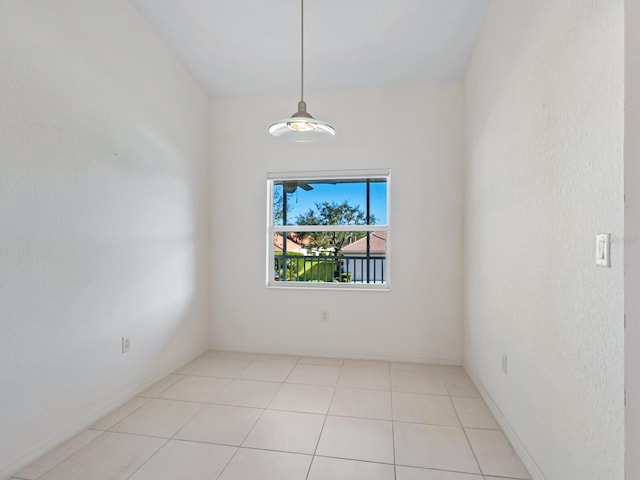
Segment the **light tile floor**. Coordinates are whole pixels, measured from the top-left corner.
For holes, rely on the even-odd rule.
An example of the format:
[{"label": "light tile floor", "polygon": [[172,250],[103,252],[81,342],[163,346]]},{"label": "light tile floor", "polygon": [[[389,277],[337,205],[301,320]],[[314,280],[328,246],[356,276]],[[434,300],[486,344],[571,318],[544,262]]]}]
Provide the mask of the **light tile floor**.
[{"label": "light tile floor", "polygon": [[530,477],[462,367],[367,361],[210,351],[162,380],[70,440],[52,450],[12,478],[28,480],[408,480],[517,480]]}]

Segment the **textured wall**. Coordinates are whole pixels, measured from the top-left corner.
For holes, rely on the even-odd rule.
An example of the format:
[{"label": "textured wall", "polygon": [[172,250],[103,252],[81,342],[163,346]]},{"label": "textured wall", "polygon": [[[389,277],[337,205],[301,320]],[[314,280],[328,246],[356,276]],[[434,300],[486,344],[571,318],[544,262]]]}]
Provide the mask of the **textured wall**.
[{"label": "textured wall", "polygon": [[640,3],[635,0],[627,0],[625,6],[626,40],[625,127],[625,276],[625,308],[627,319],[625,354],[626,358],[626,394],[627,398],[626,419],[626,479],[631,480],[640,478],[640,402],[640,137],[638,133],[640,129]]},{"label": "textured wall", "polygon": [[[269,136],[267,129],[271,123],[291,113],[298,102],[295,97],[259,97],[214,100],[212,111],[212,139],[214,164],[212,174],[213,251],[211,344],[216,347],[326,355],[368,356],[461,363],[462,268],[462,91],[460,85],[327,93],[307,96],[309,112],[335,126],[338,134],[328,142],[312,144],[283,143]],[[266,247],[266,174],[270,171],[365,169],[391,168],[391,291],[363,292],[267,289],[265,285]],[[321,311],[328,311],[329,323],[321,323]]]},{"label": "textured wall", "polygon": [[[466,78],[465,249],[465,365],[485,388],[536,480],[619,480],[623,479],[624,420],[623,397],[623,200],[624,16],[622,0],[543,0],[535,1],[493,0]],[[611,270],[595,266],[595,234],[611,232],[614,239]],[[501,371],[503,353],[508,355],[508,375]]]},{"label": "textured wall", "polygon": [[[207,207],[208,98],[159,41],[128,1],[44,0],[3,0],[0,7],[0,265],[0,479],[139,389],[145,382],[200,353],[207,346]],[[131,352],[123,356],[120,351],[120,337],[131,336]]]}]

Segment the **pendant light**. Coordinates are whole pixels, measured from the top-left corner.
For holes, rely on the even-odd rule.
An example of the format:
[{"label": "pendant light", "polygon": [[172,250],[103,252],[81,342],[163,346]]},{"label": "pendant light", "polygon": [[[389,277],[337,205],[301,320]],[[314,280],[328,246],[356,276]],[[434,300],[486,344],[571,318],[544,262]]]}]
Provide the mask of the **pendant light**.
[{"label": "pendant light", "polygon": [[312,142],[335,136],[335,129],[329,125],[321,121],[315,119],[307,112],[307,108],[304,99],[304,0],[301,0],[301,98],[298,104],[298,110],[289,118],[285,119],[273,124],[269,128],[269,133],[275,137],[282,138],[294,142]]}]

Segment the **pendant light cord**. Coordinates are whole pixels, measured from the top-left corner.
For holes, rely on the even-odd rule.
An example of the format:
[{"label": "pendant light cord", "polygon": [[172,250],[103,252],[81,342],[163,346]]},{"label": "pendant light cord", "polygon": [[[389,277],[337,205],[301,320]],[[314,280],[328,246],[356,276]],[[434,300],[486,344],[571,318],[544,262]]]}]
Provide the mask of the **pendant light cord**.
[{"label": "pendant light cord", "polygon": [[301,0],[301,101],[304,101],[304,0]]}]

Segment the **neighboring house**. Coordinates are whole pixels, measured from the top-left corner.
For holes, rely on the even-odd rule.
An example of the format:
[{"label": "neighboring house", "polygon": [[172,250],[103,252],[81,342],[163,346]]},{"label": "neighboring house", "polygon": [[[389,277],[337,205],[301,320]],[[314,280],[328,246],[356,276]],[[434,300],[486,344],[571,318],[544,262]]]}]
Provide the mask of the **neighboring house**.
[{"label": "neighboring house", "polygon": [[299,237],[295,232],[289,233],[289,238],[295,243],[302,247],[301,253],[308,255],[315,255],[317,254],[316,250],[310,248],[311,240],[309,237]]},{"label": "neighboring house", "polygon": [[[286,245],[287,253],[297,253],[306,254],[306,250],[305,246],[292,240],[288,237],[286,240]],[[274,236],[274,252],[278,253],[282,253],[284,245],[283,242],[283,236],[277,232]]]},{"label": "neighboring house", "polygon": [[345,264],[343,268],[346,273],[351,273],[353,282],[367,282],[367,273],[371,282],[384,282],[387,276],[386,259],[386,232],[382,231],[371,232],[369,236],[369,264],[367,268],[367,238],[366,236],[342,248],[341,253],[345,258]]}]

